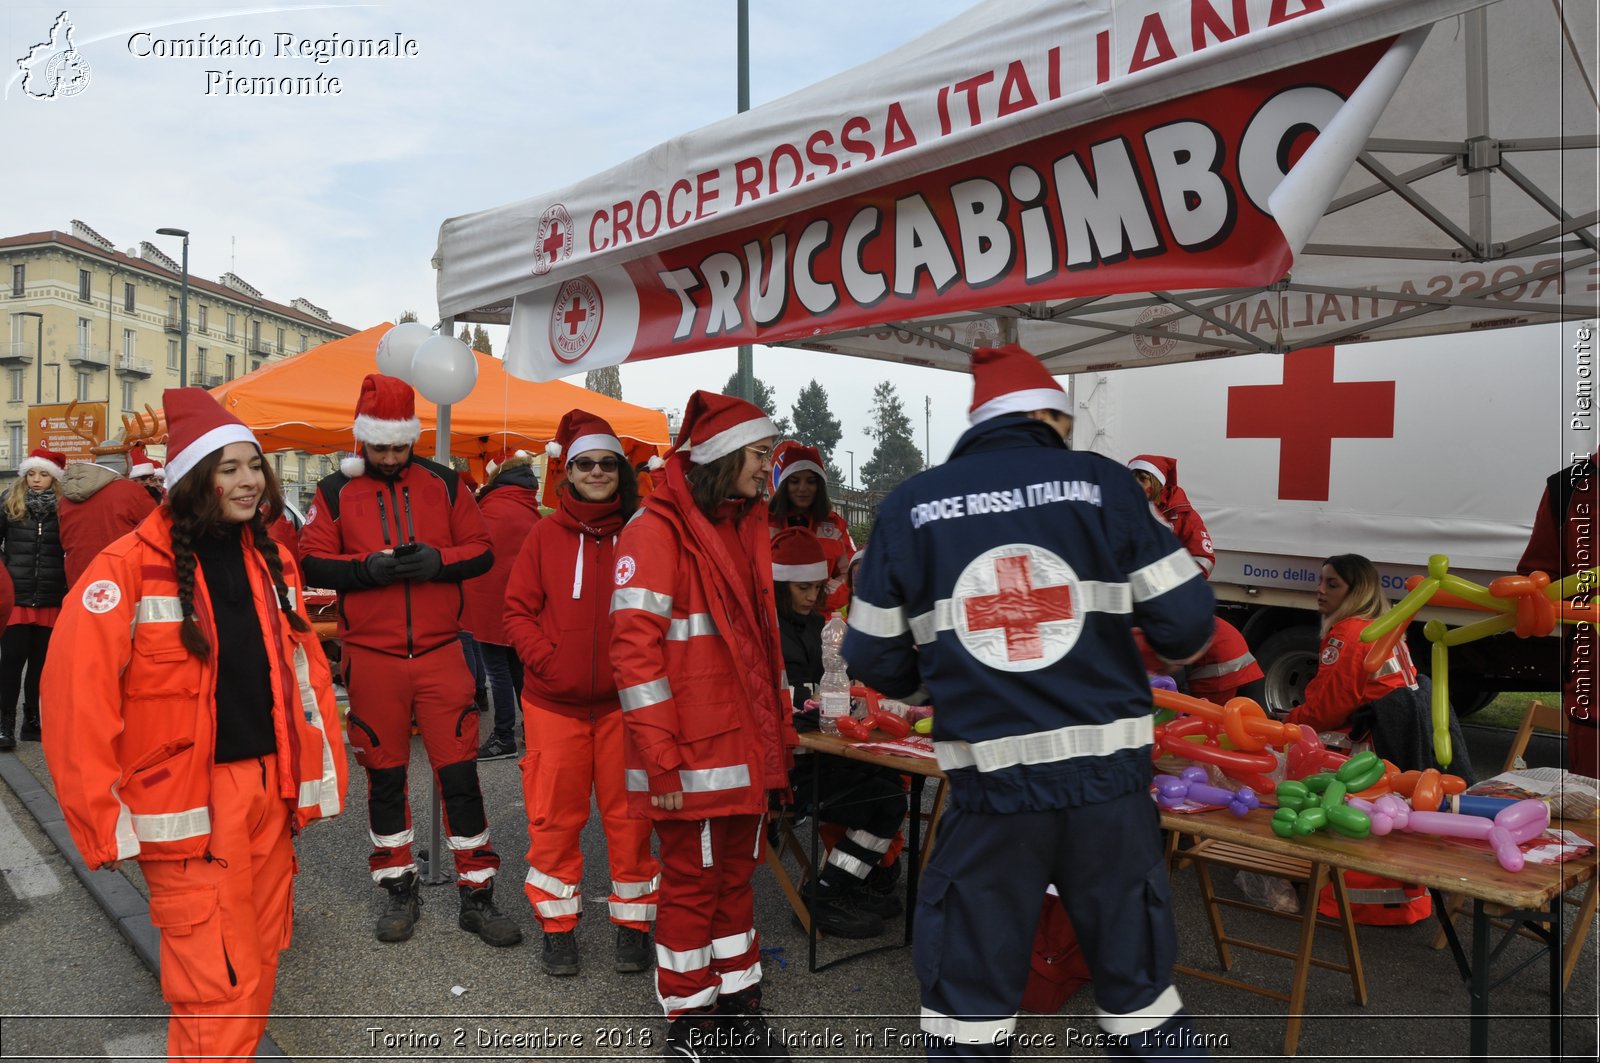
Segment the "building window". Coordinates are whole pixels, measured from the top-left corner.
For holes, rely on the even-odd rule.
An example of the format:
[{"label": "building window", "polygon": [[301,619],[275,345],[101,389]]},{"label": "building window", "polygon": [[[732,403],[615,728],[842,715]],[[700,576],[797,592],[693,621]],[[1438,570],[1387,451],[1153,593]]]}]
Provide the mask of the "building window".
[{"label": "building window", "polygon": [[77,322],[77,348],[81,356],[86,355],[90,348],[90,320],[86,318],[79,318]]},{"label": "building window", "polygon": [[132,412],[135,408],[135,401],[134,397],[135,385],[134,381],[130,380],[124,380],[121,384],[121,402],[123,411],[128,412]]},{"label": "building window", "polygon": [[251,341],[250,346],[252,351],[261,351],[260,328],[260,322],[251,322]]},{"label": "building window", "polygon": [[174,339],[170,339],[167,345],[167,367],[170,371],[179,369],[179,342]]},{"label": "building window", "polygon": [[135,330],[129,329],[123,329],[123,338],[122,353],[125,361],[130,361],[134,358],[136,351],[136,334]]},{"label": "building window", "polygon": [[260,369],[262,364],[261,360],[257,359],[251,359],[251,371],[253,372]]},{"label": "building window", "polygon": [[306,333],[301,333],[299,336],[299,352],[304,353],[308,348],[308,339]]},{"label": "building window", "polygon": [[78,301],[89,302],[91,297],[91,271],[80,269],[78,275]]},{"label": "building window", "polygon": [[124,308],[125,312],[132,313],[136,312],[136,285],[133,283],[125,283],[124,288]]},{"label": "building window", "polygon": [[283,455],[281,452],[273,455],[275,476],[281,484],[283,477]]},{"label": "building window", "polygon": [[180,327],[179,301],[177,296],[168,296],[167,321],[169,327],[175,328]]},{"label": "building window", "polygon": [[275,352],[281,355],[285,352],[285,330],[282,328],[276,328],[276,339]]},{"label": "building window", "polygon": [[11,464],[14,469],[25,457],[25,427],[19,423],[12,423],[7,425],[7,432],[9,439],[9,450],[11,457]]},{"label": "building window", "polygon": [[306,483],[307,461],[307,457],[303,454],[298,456],[297,461],[297,478],[300,483]]},{"label": "building window", "polygon": [[93,378],[93,373],[86,371],[77,372],[77,401],[82,402],[90,401]]},{"label": "building window", "polygon": [[24,391],[25,381],[23,370],[19,369],[13,369],[9,371],[10,391],[10,401],[15,402],[24,401],[25,395]]},{"label": "building window", "polygon": [[231,341],[235,339],[236,333],[236,315],[230,312],[226,316],[226,338]]},{"label": "building window", "polygon": [[227,354],[225,360],[225,376],[226,380],[230,381],[234,379],[236,374],[236,356],[232,354]]},{"label": "building window", "polygon": [[197,310],[197,330],[203,333],[207,331],[208,317],[208,308],[204,305],[200,305]]},{"label": "building window", "polygon": [[204,387],[209,385],[207,378],[207,361],[208,349],[204,347],[197,348],[198,368],[196,377],[193,382],[195,385]]},{"label": "building window", "polygon": [[26,283],[25,276],[25,264],[15,264],[12,269],[12,295],[19,297],[24,295]]}]

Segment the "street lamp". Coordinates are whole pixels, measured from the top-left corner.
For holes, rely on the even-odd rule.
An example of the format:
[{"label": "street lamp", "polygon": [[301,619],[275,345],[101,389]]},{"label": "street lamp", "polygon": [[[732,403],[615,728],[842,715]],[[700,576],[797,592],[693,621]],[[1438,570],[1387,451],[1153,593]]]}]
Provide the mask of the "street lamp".
[{"label": "street lamp", "polygon": [[188,321],[187,306],[189,286],[189,231],[181,228],[157,228],[156,233],[160,235],[182,237],[182,272],[180,304],[180,387],[188,386],[187,359]]},{"label": "street lamp", "polygon": [[36,352],[36,405],[42,405],[42,374],[43,362],[42,329],[44,317],[42,313],[35,311],[18,311],[17,316],[35,318],[37,335]]},{"label": "street lamp", "polygon": [[849,457],[850,465],[849,486],[853,491],[855,487],[854,480],[854,457],[853,450],[847,450],[846,452]]}]

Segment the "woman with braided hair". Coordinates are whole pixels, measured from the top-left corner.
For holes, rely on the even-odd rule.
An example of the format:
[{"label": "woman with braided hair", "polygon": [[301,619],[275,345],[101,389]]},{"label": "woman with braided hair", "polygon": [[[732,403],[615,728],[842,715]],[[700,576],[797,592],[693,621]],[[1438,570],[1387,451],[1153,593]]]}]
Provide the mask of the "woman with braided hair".
[{"label": "woman with braided hair", "polygon": [[279,953],[290,939],[294,834],[311,821],[341,811],[347,772],[328,666],[304,610],[299,568],[285,563],[268,529],[284,508],[280,489],[251,432],[200,388],[168,389],[163,400],[169,433],[169,495],[160,508],[97,556],[62,606],[56,651],[44,668],[45,754],[68,826],[87,866],[106,869],[136,858],[149,888],[151,921],[161,932],[161,985],[170,1009],[168,1057],[252,1059],[270,1010]]}]

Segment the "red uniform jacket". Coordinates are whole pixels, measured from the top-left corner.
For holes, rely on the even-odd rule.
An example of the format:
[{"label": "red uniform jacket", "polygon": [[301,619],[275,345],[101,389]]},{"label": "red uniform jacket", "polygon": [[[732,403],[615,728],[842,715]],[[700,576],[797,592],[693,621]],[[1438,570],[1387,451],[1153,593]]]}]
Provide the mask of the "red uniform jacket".
[{"label": "red uniform jacket", "polygon": [[1195,560],[1205,578],[1209,579],[1215,565],[1215,554],[1212,541],[1202,519],[1190,503],[1186,493],[1178,484],[1176,459],[1159,455],[1141,454],[1135,460],[1143,460],[1163,471],[1165,485],[1155,507],[1170,525],[1179,541]]},{"label": "red uniform jacket", "polygon": [[1373,674],[1366,673],[1365,662],[1371,645],[1360,641],[1360,636],[1372,619],[1350,616],[1334,625],[1323,638],[1317,673],[1307,686],[1304,703],[1288,713],[1288,722],[1313,726],[1318,732],[1345,729],[1350,715],[1362,706],[1382,698],[1393,690],[1416,685],[1416,671],[1404,640],[1400,641],[1388,660]]},{"label": "red uniform jacket", "polygon": [[613,628],[610,612],[617,534],[587,535],[566,511],[559,509],[534,527],[516,557],[504,596],[505,630],[525,667],[523,697],[532,704],[587,719],[618,710],[617,687],[610,656]]},{"label": "red uniform jacket", "polygon": [[770,519],[770,532],[774,534],[786,527],[803,527],[814,532],[822,546],[829,573],[825,595],[820,606],[825,612],[834,612],[849,605],[850,592],[846,578],[850,561],[856,551],[848,526],[839,513],[830,511],[823,521],[817,522],[802,514],[792,514],[782,519],[774,517]]},{"label": "red uniform jacket", "polygon": [[491,539],[494,562],[489,573],[466,581],[467,609],[467,626],[477,641],[502,646],[514,645],[505,624],[508,581],[526,540],[540,519],[538,491],[524,486],[497,483],[478,499],[479,509]]},{"label": "red uniform jacket", "polygon": [[[340,471],[322,479],[300,535],[302,567],[308,584],[339,591],[339,634],[351,644],[394,655],[419,656],[457,639],[465,609],[461,581],[486,572],[493,565],[489,537],[475,503],[454,471],[415,455],[392,482],[368,473],[351,479]],[[368,580],[363,562],[369,554],[415,540],[438,549],[444,567],[428,582],[400,581],[377,587]]]},{"label": "red uniform jacket", "polygon": [[1190,694],[1224,705],[1241,686],[1265,676],[1239,630],[1219,616],[1215,622],[1213,639],[1209,648],[1187,668],[1187,682]]},{"label": "red uniform jacket", "polygon": [[[97,556],[63,606],[54,634],[66,651],[49,654],[43,671],[44,751],[66,822],[89,868],[128,858],[176,860],[203,856],[209,847],[212,772],[216,737],[216,653],[205,661],[191,655],[180,641],[181,608],[172,553],[170,517],[160,510]],[[267,638],[277,756],[276,792],[292,807],[297,825],[340,812],[346,786],[346,759],[329,669],[314,631],[294,632],[283,618],[266,564],[246,535],[246,567],[260,628]],[[218,639],[202,568],[195,565],[195,614],[214,647]],[[294,565],[284,565],[284,580],[302,615],[301,586]]]},{"label": "red uniform jacket", "polygon": [[[772,593],[770,549],[765,506],[758,504],[737,520],[712,525],[694,504],[685,475],[688,457],[676,454],[658,476],[656,490],[620,537],[611,607],[614,625],[611,652],[627,739],[626,760],[630,810],[646,817],[695,820],[716,816],[765,813],[770,790],[787,791],[792,748],[797,742],[785,696],[780,696],[783,672]],[[683,809],[671,812],[651,807],[648,796],[682,791]]]},{"label": "red uniform jacket", "polygon": [[155,497],[142,485],[123,478],[104,466],[79,462],[71,464],[63,478],[63,492],[57,508],[61,541],[65,556],[65,571],[68,587],[75,585],[94,557],[104,548],[139,525],[158,506]]}]

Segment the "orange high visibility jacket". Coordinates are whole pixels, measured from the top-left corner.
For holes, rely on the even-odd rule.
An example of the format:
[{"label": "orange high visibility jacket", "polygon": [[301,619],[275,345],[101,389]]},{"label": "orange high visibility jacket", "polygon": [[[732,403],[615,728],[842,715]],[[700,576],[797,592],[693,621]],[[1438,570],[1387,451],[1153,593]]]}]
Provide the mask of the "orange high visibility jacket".
[{"label": "orange high visibility jacket", "polygon": [[[212,773],[216,736],[216,653],[205,661],[191,655],[180,641],[181,612],[167,509],[161,508],[99,554],[64,603],[42,676],[41,702],[46,720],[44,750],[64,816],[82,857],[91,869],[127,858],[176,860],[202,856],[209,846]],[[246,567],[260,626],[268,641],[279,793],[293,810],[296,830],[317,818],[336,815],[342,808],[346,784],[346,761],[329,668],[314,631],[294,632],[282,615],[267,566],[246,535]],[[218,639],[203,571],[196,563],[194,612],[214,647]],[[284,562],[284,581],[302,616],[301,581],[296,564]]]}]

